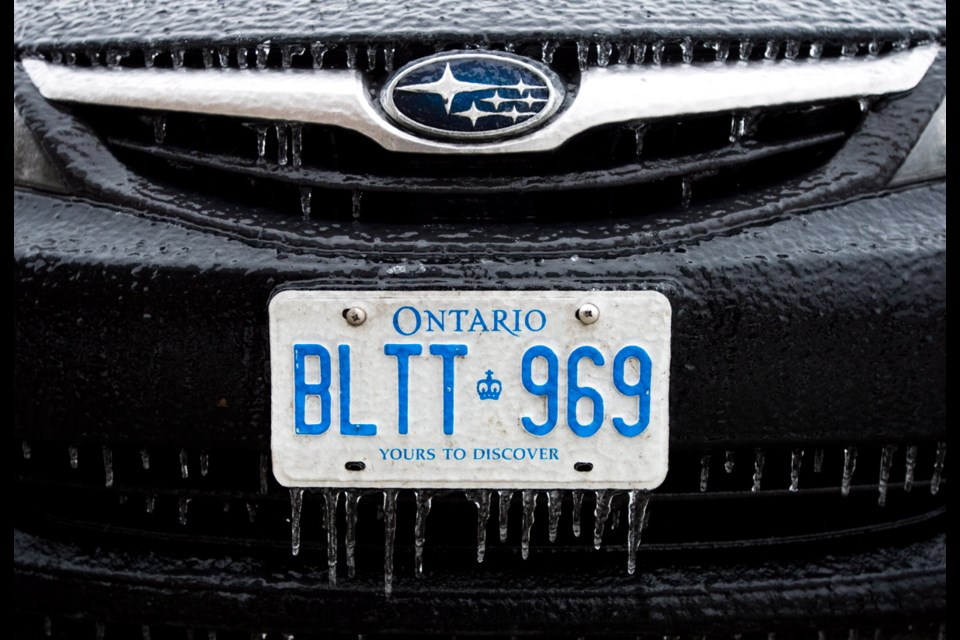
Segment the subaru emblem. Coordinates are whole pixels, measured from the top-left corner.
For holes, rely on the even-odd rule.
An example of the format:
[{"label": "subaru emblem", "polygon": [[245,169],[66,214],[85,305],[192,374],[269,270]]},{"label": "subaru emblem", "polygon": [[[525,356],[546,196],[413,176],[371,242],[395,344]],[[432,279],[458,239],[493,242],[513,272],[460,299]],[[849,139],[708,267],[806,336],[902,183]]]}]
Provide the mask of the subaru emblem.
[{"label": "subaru emblem", "polygon": [[563,103],[564,89],[560,78],[544,65],[516,55],[502,52],[452,51],[417,60],[400,68],[381,91],[381,103],[386,112],[399,124],[423,135],[465,141],[488,141],[527,132],[545,123]]}]

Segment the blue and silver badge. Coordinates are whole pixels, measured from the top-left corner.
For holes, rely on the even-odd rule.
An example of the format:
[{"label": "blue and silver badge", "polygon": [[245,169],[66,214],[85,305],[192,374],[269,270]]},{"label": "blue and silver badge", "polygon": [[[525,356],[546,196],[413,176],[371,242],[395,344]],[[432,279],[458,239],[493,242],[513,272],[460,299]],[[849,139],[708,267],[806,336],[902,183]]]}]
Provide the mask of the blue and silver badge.
[{"label": "blue and silver badge", "polygon": [[513,136],[541,125],[556,112],[563,100],[564,90],[560,80],[548,67],[516,55],[498,52],[457,51],[443,53],[410,63],[399,70],[381,91],[381,102],[386,112],[399,123],[421,134],[463,141],[483,141]]}]

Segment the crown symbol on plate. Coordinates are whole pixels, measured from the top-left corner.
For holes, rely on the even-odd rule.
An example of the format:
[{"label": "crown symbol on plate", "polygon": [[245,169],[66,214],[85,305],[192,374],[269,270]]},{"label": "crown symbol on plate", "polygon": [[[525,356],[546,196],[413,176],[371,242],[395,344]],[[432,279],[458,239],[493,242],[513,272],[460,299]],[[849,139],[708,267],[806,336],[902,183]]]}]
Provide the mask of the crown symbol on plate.
[{"label": "crown symbol on plate", "polygon": [[477,382],[477,391],[478,395],[481,400],[496,400],[500,397],[502,389],[502,384],[500,380],[494,379],[492,370],[486,370],[486,379],[482,379]]}]

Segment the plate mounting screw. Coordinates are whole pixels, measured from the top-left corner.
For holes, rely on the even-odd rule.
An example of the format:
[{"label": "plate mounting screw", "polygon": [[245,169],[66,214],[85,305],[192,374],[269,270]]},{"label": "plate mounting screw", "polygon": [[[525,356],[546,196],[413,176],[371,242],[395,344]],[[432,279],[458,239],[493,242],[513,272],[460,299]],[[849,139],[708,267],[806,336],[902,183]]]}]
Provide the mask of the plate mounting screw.
[{"label": "plate mounting screw", "polygon": [[587,325],[595,323],[599,318],[600,311],[596,305],[589,303],[585,303],[578,309],[575,315],[582,323]]},{"label": "plate mounting screw", "polygon": [[345,309],[342,315],[351,326],[360,326],[367,320],[367,314],[364,309],[357,307],[352,307],[354,308]]}]

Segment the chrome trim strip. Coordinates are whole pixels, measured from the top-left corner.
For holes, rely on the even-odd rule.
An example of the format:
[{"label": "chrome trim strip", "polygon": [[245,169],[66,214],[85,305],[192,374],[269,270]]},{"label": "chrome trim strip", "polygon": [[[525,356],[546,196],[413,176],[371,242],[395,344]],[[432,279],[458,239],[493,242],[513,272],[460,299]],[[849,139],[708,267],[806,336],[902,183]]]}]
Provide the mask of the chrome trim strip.
[{"label": "chrome trim strip", "polygon": [[873,96],[906,91],[916,86],[937,55],[940,46],[934,43],[883,56],[810,60],[791,60],[651,66],[621,65],[585,70],[575,100],[546,126],[527,135],[499,142],[459,144],[423,139],[394,126],[381,113],[358,71],[340,70],[222,70],[90,68],[55,65],[36,59],[23,59],[23,66],[44,98],[61,101],[333,125],[363,133],[388,150],[415,153],[488,154],[548,151],[557,147],[579,133],[599,125],[692,114],[751,109],[849,97]]}]

